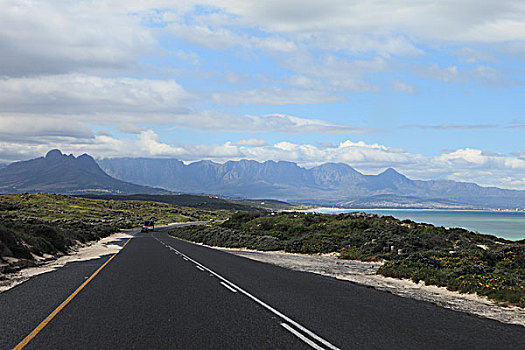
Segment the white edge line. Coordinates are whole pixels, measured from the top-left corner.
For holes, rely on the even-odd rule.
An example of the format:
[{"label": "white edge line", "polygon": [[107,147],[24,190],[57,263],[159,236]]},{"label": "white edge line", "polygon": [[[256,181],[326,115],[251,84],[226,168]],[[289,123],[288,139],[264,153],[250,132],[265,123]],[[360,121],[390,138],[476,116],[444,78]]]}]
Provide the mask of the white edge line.
[{"label": "white edge line", "polygon": [[236,290],[226,283],[222,281],[219,283],[224,286],[224,287],[228,289],[232,292],[236,293],[238,291]]},{"label": "white edge line", "polygon": [[290,332],[304,342],[313,348],[317,350],[325,350],[325,349],[321,347],[297,331],[287,324],[285,323],[281,323],[281,326]]},{"label": "white edge line", "polygon": [[231,282],[203,265],[188,257],[191,261],[201,266],[210,273],[227,283],[254,301],[278,316],[318,341],[325,345],[329,348],[333,350],[340,350],[340,349],[324,339],[318,336],[314,333],[301,325],[280,312],[249,293],[235,284]]},{"label": "white edge line", "polygon": [[[203,265],[189,257],[179,251],[180,255],[196,264],[223,281],[235,288],[240,292],[273,313],[292,325],[328,347],[333,350],[342,350],[326,340],[320,337],[314,333],[290,318],[259,299],[225,278]],[[154,237],[157,241],[162,242],[158,238]],[[173,239],[175,238],[168,236]]]}]

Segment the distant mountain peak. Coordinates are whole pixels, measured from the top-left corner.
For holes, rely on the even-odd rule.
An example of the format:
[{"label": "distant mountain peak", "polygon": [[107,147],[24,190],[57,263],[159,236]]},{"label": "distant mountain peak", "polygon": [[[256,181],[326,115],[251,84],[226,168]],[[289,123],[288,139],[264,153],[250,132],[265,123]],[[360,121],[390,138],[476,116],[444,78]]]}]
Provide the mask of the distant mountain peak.
[{"label": "distant mountain peak", "polygon": [[92,162],[91,161],[98,165],[92,156],[89,155],[85,153],[81,155],[76,158],[78,160],[88,161]]},{"label": "distant mountain peak", "polygon": [[393,168],[390,167],[388,168],[381,173],[387,174],[391,174],[389,173],[396,174],[401,174],[398,172]]},{"label": "distant mountain peak", "polygon": [[397,177],[406,178],[406,176],[400,173],[393,168],[390,167],[388,168],[379,174],[378,175],[378,176],[382,176]]},{"label": "distant mountain peak", "polygon": [[56,149],[52,149],[46,154],[45,158],[51,159],[55,159],[60,158],[64,155],[63,154],[60,150]]},{"label": "distant mountain peak", "polygon": [[217,163],[216,163],[211,160],[201,160],[197,161],[189,164],[192,165],[203,165],[201,164],[208,165],[217,165]]},{"label": "distant mountain peak", "polygon": [[[357,200],[364,204],[363,199],[373,197],[376,205],[394,206],[396,201],[401,205],[413,205],[418,200],[433,208],[432,200],[441,206],[447,203],[453,206],[460,204],[479,207],[525,208],[525,191],[513,191],[494,188],[485,188],[472,184],[441,180],[435,181],[412,180],[391,167],[376,175],[365,175],[344,163],[327,163],[311,168],[305,168],[291,162],[269,160],[262,162],[252,160],[228,161],[224,163],[214,163],[210,161],[201,161],[186,165],[180,162],[175,168],[172,164],[175,160],[140,159],[106,159],[98,163],[109,173],[120,179],[145,185],[162,187],[178,192],[203,193],[244,198],[270,198],[321,204],[338,203],[349,203]],[[410,201],[405,200],[407,196],[411,197]]]},{"label": "distant mountain peak", "polygon": [[315,168],[322,169],[334,169],[340,170],[351,171],[358,172],[354,168],[349,165],[345,163],[337,162],[339,163],[331,162],[327,162],[329,163],[325,163],[318,166]]},{"label": "distant mountain peak", "polygon": [[90,155],[84,154],[78,157],[63,154],[60,150],[54,149],[48,152],[46,156],[26,161],[13,163],[0,169],[0,193],[35,192],[46,192],[70,194],[90,193],[119,194],[146,193],[168,193],[164,190],[137,185],[116,179],[104,172]]}]

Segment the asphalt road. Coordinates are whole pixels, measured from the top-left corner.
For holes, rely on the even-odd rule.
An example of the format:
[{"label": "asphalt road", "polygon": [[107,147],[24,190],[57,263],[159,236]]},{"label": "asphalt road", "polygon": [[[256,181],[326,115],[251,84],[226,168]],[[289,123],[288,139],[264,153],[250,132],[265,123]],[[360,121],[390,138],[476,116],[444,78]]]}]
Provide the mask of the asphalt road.
[{"label": "asphalt road", "polygon": [[[349,282],[308,273],[298,272],[254,261],[169,237],[164,228],[152,233],[139,233],[49,321],[27,345],[28,349],[316,349],[525,349],[525,328],[500,323],[441,308],[429,303],[404,298]],[[0,349],[13,348],[29,334],[83,283],[111,257],[105,257],[95,260],[69,264],[58,270],[38,276],[0,295]]]}]

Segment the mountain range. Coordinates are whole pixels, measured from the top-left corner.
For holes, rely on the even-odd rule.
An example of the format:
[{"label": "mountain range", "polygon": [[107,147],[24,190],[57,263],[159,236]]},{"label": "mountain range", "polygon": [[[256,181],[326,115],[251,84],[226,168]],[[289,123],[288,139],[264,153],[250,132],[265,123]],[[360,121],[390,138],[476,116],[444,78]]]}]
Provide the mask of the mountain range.
[{"label": "mountain range", "polygon": [[165,190],[134,184],[113,178],[104,172],[92,157],[86,154],[77,157],[62,154],[59,150],[50,150],[46,156],[26,161],[12,163],[0,169],[0,193],[39,192],[49,192],[67,194],[82,194],[86,193],[115,194],[145,193],[150,194],[165,194],[170,192]]},{"label": "mountain range", "polygon": [[328,163],[308,169],[291,162],[275,161],[258,162],[251,160],[229,161],[222,164],[206,160],[187,164],[175,159],[133,158],[115,158],[95,160],[86,153],[78,157],[63,154],[58,150],[51,150],[46,156],[26,161],[16,162],[0,168],[0,193],[35,192],[50,192],[68,194],[109,194],[114,195],[147,194],[154,195],[176,193],[202,194],[237,198],[274,199],[305,204],[342,206],[347,207],[446,208],[502,208],[506,209],[525,208],[525,191],[510,190],[493,187],[483,187],[476,184],[446,180],[412,180],[391,168],[377,175],[365,175],[344,163]]},{"label": "mountain range", "polygon": [[525,191],[510,190],[493,187],[483,187],[473,183],[458,182],[449,180],[433,180],[427,181],[410,179],[391,168],[377,175],[364,175],[347,164],[339,163],[328,163],[308,169],[299,166],[293,162],[275,161],[258,162],[251,160],[229,161],[222,164],[206,160],[187,164],[175,159],[129,158],[110,158],[97,161],[102,169],[115,178],[139,184],[163,188],[177,192],[198,193],[247,198],[270,198],[308,204],[323,204],[358,207],[376,207],[475,208],[525,208]]}]

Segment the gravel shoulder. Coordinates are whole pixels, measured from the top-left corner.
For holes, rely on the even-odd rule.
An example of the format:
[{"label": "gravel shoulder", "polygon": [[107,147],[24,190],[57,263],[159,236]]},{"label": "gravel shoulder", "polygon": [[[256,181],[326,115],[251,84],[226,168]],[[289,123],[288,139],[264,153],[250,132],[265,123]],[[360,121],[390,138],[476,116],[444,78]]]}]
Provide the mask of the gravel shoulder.
[{"label": "gravel shoulder", "polygon": [[478,316],[493,319],[505,323],[525,326],[525,310],[518,307],[511,307],[501,306],[483,297],[473,294],[464,294],[448,291],[445,287],[427,286],[422,282],[417,283],[407,280],[389,278],[376,274],[377,269],[383,264],[378,262],[366,262],[338,259],[336,254],[310,255],[271,251],[267,252],[244,249],[237,249],[217,247],[212,247],[220,250],[243,257],[275,265],[294,270],[314,273],[373,287],[379,290],[383,290],[401,296],[434,303],[439,306],[467,313]]}]

